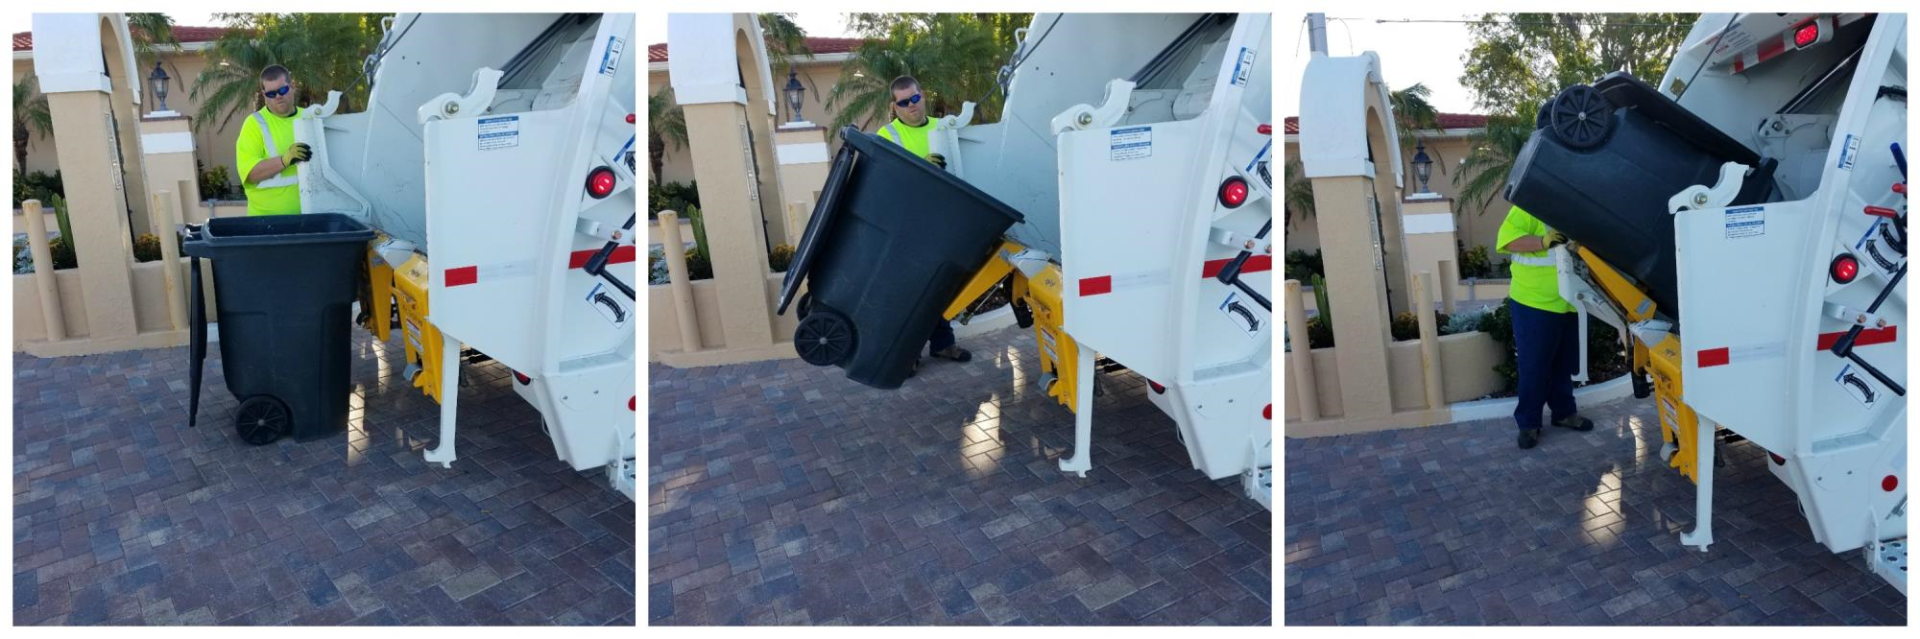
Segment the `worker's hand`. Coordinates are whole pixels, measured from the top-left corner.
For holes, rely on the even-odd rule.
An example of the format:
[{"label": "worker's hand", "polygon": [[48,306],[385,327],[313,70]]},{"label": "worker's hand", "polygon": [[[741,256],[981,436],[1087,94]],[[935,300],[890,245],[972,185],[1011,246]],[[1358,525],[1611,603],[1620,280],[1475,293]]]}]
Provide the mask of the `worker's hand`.
[{"label": "worker's hand", "polygon": [[1544,237],[1545,245],[1550,248],[1567,243],[1569,240],[1565,234],[1556,230],[1552,230]]},{"label": "worker's hand", "polygon": [[311,147],[305,143],[295,143],[290,151],[282,157],[283,163],[289,166],[297,163],[309,161],[312,155]]},{"label": "worker's hand", "polygon": [[927,158],[928,160],[943,170],[946,168],[946,161],[942,154],[934,153],[930,153]]}]

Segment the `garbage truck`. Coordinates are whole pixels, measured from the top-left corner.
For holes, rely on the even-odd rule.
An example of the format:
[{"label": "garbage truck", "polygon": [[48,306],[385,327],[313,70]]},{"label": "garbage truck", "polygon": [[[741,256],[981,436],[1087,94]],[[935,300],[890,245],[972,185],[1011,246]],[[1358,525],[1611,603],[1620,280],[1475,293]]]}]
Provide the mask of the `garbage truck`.
[{"label": "garbage truck", "polygon": [[[1267,14],[1035,14],[991,89],[1006,95],[998,122],[974,122],[979,96],[939,120],[928,144],[947,164],[937,167],[868,132],[847,128],[784,281],[776,311],[800,316],[792,344],[809,364],[843,367],[851,380],[886,389],[904,384],[937,321],[968,320],[983,300],[998,291],[1036,342],[1039,390],[1074,413],[1071,450],[1057,465],[1082,476],[1093,467],[1091,442],[1099,372],[1123,367],[1148,380],[1150,403],[1168,415],[1195,468],[1213,479],[1238,478],[1247,496],[1270,509],[1272,486],[1271,144],[1271,19]],[[912,217],[899,210],[899,198],[910,192],[916,205]]]},{"label": "garbage truck", "polygon": [[632,499],[636,482],[635,301],[635,65],[626,55],[634,33],[633,14],[521,14],[399,14],[381,21],[383,36],[362,70],[371,90],[365,109],[344,113],[338,90],[300,109],[293,132],[313,153],[298,176],[302,218],[323,215],[346,218],[375,231],[355,252],[361,262],[358,323],[383,342],[398,334],[405,357],[404,378],[439,405],[438,440],[423,458],[449,467],[456,459],[462,363],[494,360],[512,370],[514,391],[536,409],[558,457],[581,471],[603,468],[610,485]]},{"label": "garbage truck", "polygon": [[1543,106],[1505,184],[1506,198],[1572,239],[1554,250],[1561,294],[1582,314],[1618,328],[1630,357],[1633,395],[1654,400],[1667,464],[1696,485],[1693,528],[1679,536],[1683,544],[1704,551],[1713,543],[1713,482],[1722,444],[1744,440],[1766,451],[1771,474],[1791,489],[1815,539],[1836,554],[1860,550],[1866,568],[1906,592],[1907,488],[1907,183],[1907,22],[1904,14],[1747,13],[1702,15],[1655,84],[1622,71],[1563,89]]}]

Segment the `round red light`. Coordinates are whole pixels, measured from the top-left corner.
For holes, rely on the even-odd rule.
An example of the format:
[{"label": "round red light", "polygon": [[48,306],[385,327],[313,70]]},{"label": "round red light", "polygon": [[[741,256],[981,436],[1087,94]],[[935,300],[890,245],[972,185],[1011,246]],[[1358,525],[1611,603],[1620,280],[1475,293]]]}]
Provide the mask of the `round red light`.
[{"label": "round red light", "polygon": [[629,124],[636,124],[636,114],[631,113],[626,116],[626,122]]},{"label": "round red light", "polygon": [[1248,196],[1248,186],[1244,180],[1238,177],[1227,179],[1220,189],[1219,197],[1222,204],[1229,208],[1234,208],[1243,204]]},{"label": "round red light", "polygon": [[531,378],[515,370],[513,374],[516,380],[523,385],[527,385],[531,383]]},{"label": "round red light", "polygon": [[1164,386],[1150,380],[1148,382],[1151,389],[1157,394],[1162,394],[1166,391]]},{"label": "round red light", "polygon": [[1271,419],[1271,411],[1272,405],[1268,404],[1263,410],[1263,417],[1270,421]]},{"label": "round red light", "polygon": [[604,198],[611,194],[617,184],[617,180],[612,170],[606,167],[599,167],[590,173],[587,186],[589,194],[596,199]]},{"label": "round red light", "polygon": [[1857,259],[1847,254],[1842,254],[1834,259],[1830,267],[1830,274],[1834,281],[1841,284],[1851,283],[1857,277],[1859,270]]},{"label": "round red light", "polygon": [[1768,452],[1770,459],[1777,465],[1783,466],[1787,463],[1785,458],[1777,454]]},{"label": "round red light", "polygon": [[1885,492],[1892,492],[1898,487],[1899,481],[1897,477],[1893,475],[1888,475],[1883,478],[1881,486]]},{"label": "round red light", "polygon": [[1819,35],[1818,22],[1806,24],[1795,32],[1794,39],[1796,47],[1805,47],[1811,45],[1818,39]]},{"label": "round red light", "polygon": [[629,405],[630,411],[637,411],[636,404],[637,396],[630,397]]}]

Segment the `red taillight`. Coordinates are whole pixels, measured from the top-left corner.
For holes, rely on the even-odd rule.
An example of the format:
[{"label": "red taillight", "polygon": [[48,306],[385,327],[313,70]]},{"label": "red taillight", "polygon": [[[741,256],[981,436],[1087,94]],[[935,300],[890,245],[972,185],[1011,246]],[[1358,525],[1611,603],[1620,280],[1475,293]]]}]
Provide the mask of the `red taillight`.
[{"label": "red taillight", "polygon": [[531,381],[531,378],[515,370],[513,374],[517,381],[522,385],[529,385]]},{"label": "red taillight", "polygon": [[637,396],[630,397],[629,406],[630,411],[634,411],[637,412],[636,402]]},{"label": "red taillight", "polygon": [[1248,186],[1244,179],[1236,176],[1225,181],[1219,189],[1219,199],[1221,204],[1228,208],[1236,208],[1244,203],[1248,196]]},{"label": "red taillight", "polygon": [[1846,284],[1851,282],[1857,277],[1859,268],[1857,260],[1849,254],[1841,254],[1834,259],[1830,266],[1830,274],[1835,283]]},{"label": "red taillight", "polygon": [[1899,481],[1897,477],[1893,475],[1888,475],[1883,478],[1881,486],[1885,492],[1892,492],[1898,487]]},{"label": "red taillight", "polygon": [[603,199],[612,193],[617,183],[616,177],[611,169],[603,166],[595,169],[588,175],[587,188],[589,195],[596,199]]},{"label": "red taillight", "polygon": [[1271,124],[1260,124],[1257,128],[1258,133],[1262,135],[1271,135]]},{"label": "red taillight", "polygon": [[1268,404],[1263,410],[1263,417],[1270,421],[1271,419],[1271,411],[1272,405]]},{"label": "red taillight", "polygon": [[1164,394],[1165,390],[1166,390],[1164,386],[1148,379],[1148,383],[1151,389],[1157,394]]},{"label": "red taillight", "polygon": [[626,116],[626,122],[629,124],[636,124],[636,114],[631,113]]},{"label": "red taillight", "polygon": [[1769,452],[1769,456],[1776,465],[1783,466],[1786,464],[1786,459],[1783,457],[1777,454]]},{"label": "red taillight", "polygon": [[1794,34],[1794,43],[1797,48],[1803,48],[1814,44],[1819,38],[1820,34],[1818,20],[1813,20],[1797,28]]}]

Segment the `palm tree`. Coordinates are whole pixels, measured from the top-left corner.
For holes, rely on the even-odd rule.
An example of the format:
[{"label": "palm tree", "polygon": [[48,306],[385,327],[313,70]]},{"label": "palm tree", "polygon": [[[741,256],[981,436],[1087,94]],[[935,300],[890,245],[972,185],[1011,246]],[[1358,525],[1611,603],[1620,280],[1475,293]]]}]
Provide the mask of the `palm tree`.
[{"label": "palm tree", "polygon": [[373,53],[381,38],[380,19],[393,14],[298,13],[294,14],[242,13],[218,15],[228,23],[229,31],[214,43],[208,54],[208,65],[195,80],[190,95],[202,105],[195,124],[225,123],[238,115],[260,107],[258,71],[275,63],[288,67],[301,90],[303,103],[321,103],[332,89],[342,91],[341,112],[353,112],[364,108],[371,86],[359,80],[364,60]]},{"label": "palm tree", "polygon": [[[794,13],[763,13],[758,15],[766,42],[768,55],[773,61],[773,79],[776,90],[783,86],[783,81],[792,69],[794,58],[803,56],[811,60],[814,54],[808,45],[806,31],[792,20]],[[819,91],[810,76],[800,76],[800,80],[806,83],[817,104],[819,99]]]},{"label": "palm tree", "polygon": [[1500,194],[1522,148],[1533,133],[1534,117],[1513,114],[1489,117],[1485,131],[1470,138],[1471,151],[1461,167],[1461,171],[1452,177],[1453,184],[1459,187],[1458,197],[1483,214],[1494,196]]},{"label": "palm tree", "polygon": [[172,32],[175,21],[165,13],[126,13],[126,17],[137,63],[136,76],[141,77],[143,87],[145,75],[157,60],[164,64],[171,79],[186,81],[174,64],[166,64],[160,57],[161,47],[169,47],[169,51],[179,51],[180,43]]},{"label": "palm tree", "polygon": [[997,122],[1006,95],[993,91],[999,69],[1015,48],[1013,31],[1030,23],[1032,14],[853,14],[848,21],[870,40],[862,45],[845,65],[826,103],[830,109],[840,105],[832,129],[858,122],[864,130],[890,119],[891,79],[909,74],[919,79],[930,118],[959,112],[964,102],[986,99],[975,108],[975,123]]},{"label": "palm tree", "polygon": [[672,87],[668,84],[648,98],[648,141],[651,173],[655,184],[659,184],[667,142],[672,142],[676,148],[688,147],[688,135],[683,110],[675,101]]},{"label": "palm tree", "polygon": [[1289,157],[1284,169],[1285,192],[1283,197],[1284,213],[1284,223],[1289,227],[1295,219],[1295,214],[1299,213],[1302,219],[1315,217],[1314,191],[1311,181],[1305,177],[1303,166],[1299,157]]},{"label": "palm tree", "polygon": [[16,170],[24,175],[28,147],[33,133],[43,137],[52,135],[52,119],[46,96],[37,91],[37,77],[30,70],[13,84],[13,139]]},{"label": "palm tree", "polygon": [[[1415,147],[1420,132],[1439,128],[1438,111],[1428,102],[1432,92],[1422,82],[1390,93],[1390,103],[1393,111],[1397,135],[1403,156],[1410,156]],[[1435,163],[1441,170],[1441,174],[1446,175],[1446,163],[1436,147],[1428,148],[1440,160]]]}]

